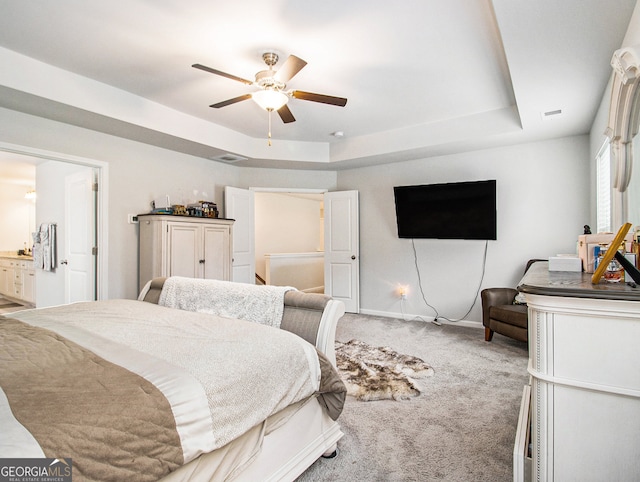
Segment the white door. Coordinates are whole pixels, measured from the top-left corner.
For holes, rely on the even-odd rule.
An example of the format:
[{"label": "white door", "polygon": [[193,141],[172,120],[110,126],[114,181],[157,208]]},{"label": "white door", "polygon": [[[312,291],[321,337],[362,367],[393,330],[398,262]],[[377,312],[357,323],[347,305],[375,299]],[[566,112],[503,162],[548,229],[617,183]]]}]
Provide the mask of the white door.
[{"label": "white door", "polygon": [[255,214],[254,197],[254,193],[249,190],[226,186],[225,189],[225,217],[229,219],[234,219],[232,240],[233,239],[232,281],[255,284],[255,251],[254,247],[255,225],[254,220]]},{"label": "white door", "polygon": [[95,245],[95,208],[94,173],[92,168],[86,168],[65,177],[65,236],[64,259],[60,261],[60,265],[65,271],[65,303],[80,301],[91,301],[96,299],[95,281],[96,271],[96,259],[93,249]]},{"label": "white door", "polygon": [[347,312],[359,313],[359,214],[358,191],[325,192],[324,199],[325,255],[325,293],[336,299],[343,301]]}]

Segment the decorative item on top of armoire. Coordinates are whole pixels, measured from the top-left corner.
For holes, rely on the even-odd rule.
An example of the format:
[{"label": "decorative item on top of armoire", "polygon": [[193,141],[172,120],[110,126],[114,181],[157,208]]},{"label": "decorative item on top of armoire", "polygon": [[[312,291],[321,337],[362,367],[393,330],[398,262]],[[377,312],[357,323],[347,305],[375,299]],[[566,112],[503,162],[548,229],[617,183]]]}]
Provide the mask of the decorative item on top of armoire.
[{"label": "decorative item on top of armoire", "polygon": [[152,278],[175,276],[223,280],[232,280],[232,228],[234,220],[230,219],[149,214],[139,214],[139,290]]},{"label": "decorative item on top of armoire", "polygon": [[[202,217],[209,218],[218,218],[219,212],[216,203],[208,201],[197,201],[199,202],[188,204],[186,207],[186,214],[190,216]],[[175,215],[179,213],[174,212]]]}]

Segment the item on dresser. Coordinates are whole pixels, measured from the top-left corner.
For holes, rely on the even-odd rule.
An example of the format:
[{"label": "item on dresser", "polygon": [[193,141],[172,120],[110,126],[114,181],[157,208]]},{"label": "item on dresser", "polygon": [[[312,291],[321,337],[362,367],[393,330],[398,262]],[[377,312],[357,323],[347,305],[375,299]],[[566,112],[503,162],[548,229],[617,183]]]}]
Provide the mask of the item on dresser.
[{"label": "item on dresser", "polygon": [[561,271],[582,272],[582,261],[577,255],[561,254],[556,255],[558,256],[549,257],[549,271]]},{"label": "item on dresser", "polygon": [[623,253],[619,251],[615,253],[614,260],[620,265],[624,275],[624,281],[630,283],[640,283],[640,271],[636,266],[636,253]]},{"label": "item on dresser", "polygon": [[625,238],[632,225],[631,223],[626,223],[621,226],[606,252],[599,261],[598,267],[595,270],[592,277],[592,283],[597,284],[605,273],[618,250],[619,247],[623,247],[625,244]]},{"label": "item on dresser", "polygon": [[[607,246],[614,240],[614,233],[598,233],[600,234],[582,235],[578,236],[578,254],[582,262],[582,269],[587,273],[594,273],[596,266],[596,260],[598,259],[598,255],[597,251],[603,246]],[[632,251],[633,233],[630,233],[625,236],[625,250],[629,252]]]}]

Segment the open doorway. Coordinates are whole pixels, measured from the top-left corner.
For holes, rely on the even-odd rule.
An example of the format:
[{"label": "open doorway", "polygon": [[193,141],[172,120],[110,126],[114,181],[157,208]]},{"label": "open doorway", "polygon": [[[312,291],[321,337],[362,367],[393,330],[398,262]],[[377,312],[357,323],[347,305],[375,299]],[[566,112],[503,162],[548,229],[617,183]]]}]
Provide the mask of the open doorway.
[{"label": "open doorway", "polygon": [[[324,293],[345,303],[346,312],[359,313],[359,204],[357,191],[342,191],[326,192],[324,190],[315,192],[323,194],[324,259]],[[255,283],[255,210],[254,193],[259,192],[310,192],[282,189],[278,190],[253,188],[245,189],[228,186],[225,189],[225,217],[235,220],[233,231],[233,253],[232,280],[236,282]],[[285,234],[294,236],[299,227],[293,226]]]},{"label": "open doorway", "polygon": [[0,153],[0,313],[6,313],[29,308],[35,306],[35,274],[31,257],[31,234],[35,228],[36,201],[35,194],[35,164],[27,163],[13,156],[6,156]]},{"label": "open doorway", "polygon": [[35,209],[36,203],[35,190],[36,164],[27,162],[22,159],[0,153],[0,252],[17,254],[20,250],[24,251],[31,244],[31,234],[35,228]]},{"label": "open doorway", "polygon": [[[57,269],[46,272],[40,269],[35,269],[35,306],[41,307],[61,304],[82,299],[107,299],[107,253],[108,230],[107,225],[108,165],[103,162],[56,153],[12,144],[0,143],[0,161],[10,159],[35,166],[35,188],[36,194],[35,225],[29,229],[34,232],[43,223],[56,224],[56,232],[61,238],[57,248]],[[86,277],[87,283],[92,283],[90,287],[83,286],[84,294],[80,295],[64,292],[67,288],[67,274],[71,260],[62,234],[66,232],[67,227],[77,225],[77,213],[80,206],[76,198],[70,200],[66,194],[69,189],[65,180],[71,174],[82,170],[89,172],[101,189],[91,194],[93,202],[98,207],[95,211],[95,223],[91,222],[85,223],[85,229],[93,231],[92,238],[95,242],[91,244],[90,249],[95,255],[94,270]],[[73,228],[74,235],[68,238],[77,241],[70,246],[77,247],[78,230]],[[74,224],[68,222],[66,214],[74,220]],[[73,207],[70,213],[69,205]]]},{"label": "open doorway", "polygon": [[324,293],[324,217],[323,194],[319,192],[281,192],[255,191],[255,267],[257,283],[285,286],[293,286],[299,290]]}]

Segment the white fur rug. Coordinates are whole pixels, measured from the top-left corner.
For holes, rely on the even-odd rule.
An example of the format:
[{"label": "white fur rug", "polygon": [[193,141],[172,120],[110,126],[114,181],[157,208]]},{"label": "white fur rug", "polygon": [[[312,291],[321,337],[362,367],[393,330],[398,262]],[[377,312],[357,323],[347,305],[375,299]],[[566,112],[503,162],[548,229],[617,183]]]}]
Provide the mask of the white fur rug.
[{"label": "white fur rug", "polygon": [[415,380],[432,376],[434,372],[433,368],[419,358],[407,355],[400,354],[388,347],[374,347],[355,339],[345,343],[336,341],[336,358],[339,371],[350,395],[361,401],[368,401],[389,399],[400,400],[418,396],[421,392]]}]

